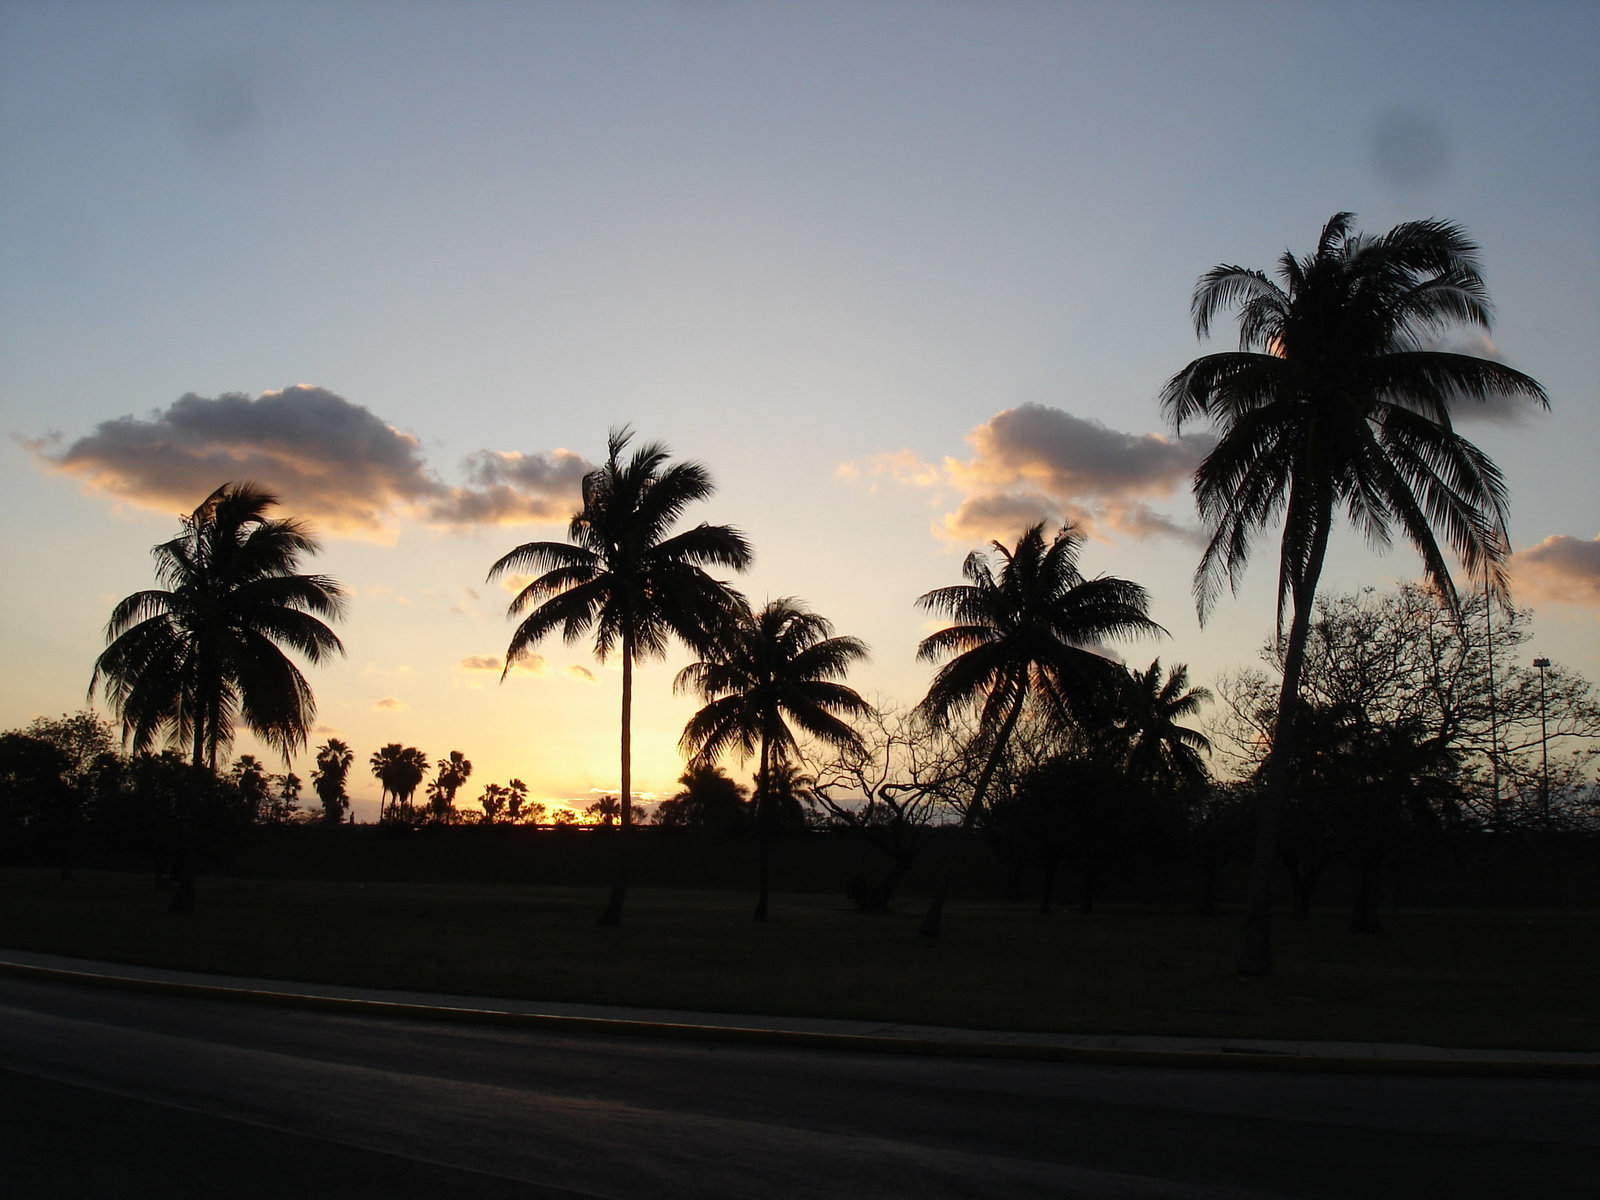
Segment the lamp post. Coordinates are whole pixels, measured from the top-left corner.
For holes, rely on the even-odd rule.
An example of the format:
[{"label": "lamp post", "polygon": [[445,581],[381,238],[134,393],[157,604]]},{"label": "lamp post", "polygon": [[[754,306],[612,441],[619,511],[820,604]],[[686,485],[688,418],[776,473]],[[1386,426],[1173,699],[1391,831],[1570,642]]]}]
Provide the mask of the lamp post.
[{"label": "lamp post", "polygon": [[1547,726],[1545,675],[1546,669],[1551,666],[1551,661],[1546,657],[1538,657],[1532,663],[1539,670],[1540,680],[1541,715],[1542,788],[1541,793],[1541,813],[1544,824],[1549,825],[1549,792]]},{"label": "lamp post", "polygon": [[1495,832],[1504,832],[1504,822],[1500,796],[1497,719],[1492,638],[1492,621],[1493,603],[1490,586],[1490,576],[1486,565],[1485,572],[1485,642],[1488,672],[1490,735],[1489,757],[1491,769],[1492,791],[1492,815]]}]

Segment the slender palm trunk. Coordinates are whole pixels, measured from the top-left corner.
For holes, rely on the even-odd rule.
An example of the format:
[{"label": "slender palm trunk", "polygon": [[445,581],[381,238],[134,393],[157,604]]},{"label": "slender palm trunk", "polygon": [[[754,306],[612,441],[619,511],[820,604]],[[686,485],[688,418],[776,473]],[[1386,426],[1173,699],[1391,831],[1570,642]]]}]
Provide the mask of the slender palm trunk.
[{"label": "slender palm trunk", "polygon": [[942,913],[970,837],[970,831],[982,809],[985,797],[1004,754],[1010,736],[1021,715],[1027,693],[1025,678],[1015,681],[1016,693],[1009,712],[999,731],[956,834],[954,844],[946,860],[940,880],[919,928],[919,935],[926,938],[938,938],[942,930]]},{"label": "slender palm trunk", "polygon": [[1258,805],[1256,835],[1250,878],[1245,934],[1236,969],[1241,977],[1270,975],[1272,966],[1271,919],[1275,890],[1274,881],[1281,817],[1291,778],[1296,731],[1296,710],[1315,593],[1326,550],[1331,519],[1331,500],[1318,515],[1320,520],[1306,564],[1304,576],[1292,589],[1293,612],[1284,658],[1284,669],[1264,790]]},{"label": "slender palm trunk", "polygon": [[195,901],[195,861],[198,840],[197,825],[199,804],[196,792],[201,785],[201,773],[205,766],[205,756],[208,704],[197,704],[191,778],[181,793],[177,859],[174,872],[174,890],[168,907],[171,912],[183,914],[193,913]]},{"label": "slender palm trunk", "polygon": [[601,926],[615,926],[621,923],[627,885],[631,835],[631,717],[634,645],[632,629],[630,624],[624,628],[622,640],[621,757],[620,803],[621,809],[612,889],[606,906],[597,922]]},{"label": "slender palm trunk", "polygon": [[753,915],[756,920],[768,920],[768,904],[770,873],[770,838],[771,806],[768,794],[770,759],[770,741],[764,734],[762,741],[756,799],[756,816],[758,851],[758,899]]}]

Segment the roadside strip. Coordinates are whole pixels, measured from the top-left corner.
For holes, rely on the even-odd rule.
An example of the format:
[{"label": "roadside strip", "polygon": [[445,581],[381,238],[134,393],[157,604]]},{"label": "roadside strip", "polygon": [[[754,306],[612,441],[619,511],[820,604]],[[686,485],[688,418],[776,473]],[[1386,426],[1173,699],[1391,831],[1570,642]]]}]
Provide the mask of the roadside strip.
[{"label": "roadside strip", "polygon": [[500,1009],[487,999],[467,1004],[424,1003],[344,994],[313,993],[117,973],[115,964],[88,970],[0,959],[0,974],[69,984],[394,1019],[501,1025],[558,1032],[797,1047],[862,1052],[1127,1065],[1265,1071],[1524,1078],[1600,1078],[1600,1055],[1581,1054],[1539,1057],[1458,1057],[1473,1051],[1433,1051],[1439,1057],[1419,1057],[1395,1046],[1364,1056],[1276,1049],[1266,1042],[1231,1049],[1197,1037],[1195,1049],[1153,1049],[1106,1044],[1119,1039],[1104,1037],[1050,1041],[1048,1035],[1003,1035],[951,1029],[939,1037],[881,1032],[845,1032],[758,1025],[714,1024],[642,1016],[580,1015]]}]

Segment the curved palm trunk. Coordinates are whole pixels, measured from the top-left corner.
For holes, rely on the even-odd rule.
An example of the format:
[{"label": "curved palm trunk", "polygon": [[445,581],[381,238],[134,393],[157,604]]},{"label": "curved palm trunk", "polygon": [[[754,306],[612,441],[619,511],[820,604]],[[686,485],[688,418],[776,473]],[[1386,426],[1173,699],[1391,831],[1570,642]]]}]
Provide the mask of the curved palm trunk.
[{"label": "curved palm trunk", "polygon": [[758,850],[758,899],[753,915],[756,920],[768,920],[768,905],[770,870],[770,838],[771,806],[768,795],[768,788],[770,761],[770,740],[764,735],[762,741],[756,800],[756,815]]},{"label": "curved palm trunk", "polygon": [[1016,696],[996,738],[956,834],[955,844],[947,860],[939,883],[919,928],[919,936],[936,939],[942,933],[942,914],[949,892],[970,838],[970,831],[982,809],[983,803],[1013,730],[1020,717],[1027,694],[1025,683],[1020,680],[1016,683]]},{"label": "curved palm trunk", "polygon": [[1245,934],[1236,969],[1240,976],[1253,977],[1272,973],[1271,917],[1274,898],[1274,878],[1281,816],[1292,773],[1291,762],[1295,747],[1297,702],[1315,594],[1327,546],[1331,517],[1331,504],[1324,504],[1303,579],[1292,589],[1293,613],[1284,658],[1284,669],[1267,770],[1266,785],[1258,805],[1256,835],[1249,886]]},{"label": "curved palm trunk", "polygon": [[620,817],[612,888],[607,904],[598,921],[599,926],[611,927],[621,923],[627,885],[631,835],[631,709],[632,701],[634,640],[630,625],[624,629],[622,640],[623,663],[622,667]]}]

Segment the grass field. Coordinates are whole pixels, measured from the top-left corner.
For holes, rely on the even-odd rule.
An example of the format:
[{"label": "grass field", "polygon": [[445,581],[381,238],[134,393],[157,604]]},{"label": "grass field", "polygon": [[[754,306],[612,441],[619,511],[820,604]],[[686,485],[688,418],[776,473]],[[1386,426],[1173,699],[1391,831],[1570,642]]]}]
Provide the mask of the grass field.
[{"label": "grass field", "polygon": [[351,884],[204,879],[194,915],[176,918],[144,874],[86,873],[67,883],[46,871],[0,870],[0,946],[219,973],[454,993],[735,1012],[864,1018],[983,1028],[1410,1042],[1452,1046],[1600,1050],[1600,913],[1420,911],[1386,915],[1388,933],[1361,937],[1345,933],[1343,911],[1277,923],[1278,963],[1271,979],[1241,981],[1230,972],[1240,928],[1236,918],[1134,908],[1041,916],[1029,907],[991,903],[953,903],[940,941],[916,937],[917,904],[908,898],[898,913],[865,915],[835,897],[777,894],[768,923],[750,920],[751,897],[729,892],[637,889],[621,929],[598,929],[601,890],[483,885]]}]

